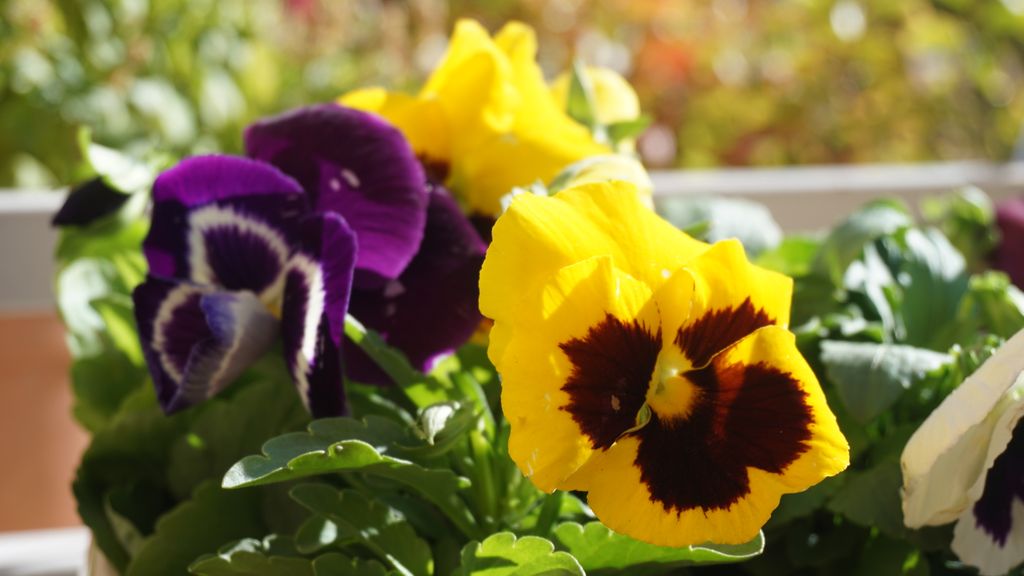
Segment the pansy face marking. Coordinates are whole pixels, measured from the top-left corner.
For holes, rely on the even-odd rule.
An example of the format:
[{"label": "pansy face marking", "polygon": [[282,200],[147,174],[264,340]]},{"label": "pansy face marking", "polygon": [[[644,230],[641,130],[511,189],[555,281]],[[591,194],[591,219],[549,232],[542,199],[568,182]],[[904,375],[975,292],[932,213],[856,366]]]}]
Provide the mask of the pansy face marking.
[{"label": "pansy face marking", "polygon": [[[766,311],[755,308],[748,297],[740,306],[712,311],[678,330],[667,354],[662,355],[662,335],[637,321],[627,323],[608,315],[581,339],[575,338],[559,345],[574,367],[563,389],[569,396],[569,403],[561,408],[570,413],[594,448],[605,450],[626,434],[637,436],[638,446],[635,462],[652,497],[663,505],[667,512],[726,509],[750,492],[747,465],[779,475],[807,449],[813,419],[805,395],[789,373],[763,363],[751,365],[713,363],[713,356],[759,328],[773,324]],[[699,469],[708,473],[690,475]]]},{"label": "pansy face marking", "polygon": [[315,262],[304,255],[298,254],[290,262],[286,273],[289,289],[286,299],[289,310],[289,318],[303,319],[300,324],[285,323],[283,336],[285,348],[292,352],[292,357],[286,359],[296,381],[300,394],[305,398],[309,391],[307,372],[309,366],[313,366],[318,356],[317,346],[320,327],[320,319],[324,310],[324,290],[322,274]]},{"label": "pansy face marking", "polygon": [[680,546],[710,542],[739,544],[754,538],[784,494],[801,491],[848,466],[850,452],[811,369],[800,355],[788,325],[792,280],[752,265],[736,240],[709,245],[694,241],[644,208],[627,182],[570,187],[552,197],[518,195],[497,223],[481,276],[481,310],[494,320],[488,353],[502,377],[502,408],[512,427],[508,454],[539,489],[584,490],[597,517],[611,529],[654,544]]},{"label": "pansy face marking", "polygon": [[279,231],[266,223],[241,213],[235,208],[228,206],[209,205],[194,211],[189,217],[189,260],[193,280],[199,283],[222,286],[230,290],[248,289],[256,293],[270,306],[276,308],[283,288],[284,270],[290,251],[288,244]]}]

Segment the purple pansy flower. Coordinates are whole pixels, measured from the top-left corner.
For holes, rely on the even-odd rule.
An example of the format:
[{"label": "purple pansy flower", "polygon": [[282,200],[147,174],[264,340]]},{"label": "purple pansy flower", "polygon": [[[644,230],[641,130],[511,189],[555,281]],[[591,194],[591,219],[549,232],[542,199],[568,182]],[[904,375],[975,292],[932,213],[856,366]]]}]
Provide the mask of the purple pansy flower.
[{"label": "purple pansy flower", "polygon": [[[134,294],[140,337],[161,406],[168,412],[184,409],[221,391],[281,336],[286,363],[304,402],[315,417],[342,414],[346,409],[342,384],[342,341],[345,316],[355,284],[359,296],[389,307],[388,289],[417,268],[409,262],[426,261],[432,272],[447,274],[480,259],[473,238],[464,237],[462,220],[437,217],[434,197],[440,193],[428,191],[423,171],[400,132],[377,117],[331,104],[302,109],[252,125],[246,132],[246,148],[253,159],[225,156],[187,158],[155,181],[152,227],[143,246],[151,273]],[[430,326],[431,334],[466,334],[465,323],[474,322],[473,313],[454,315],[442,326]],[[423,338],[430,358],[461,343],[448,338]],[[475,281],[459,292],[475,303]],[[454,242],[454,246],[438,246],[437,238]],[[409,313],[411,322],[422,318]]]},{"label": "purple pansy flower", "polygon": [[999,203],[996,212],[996,220],[1001,236],[999,244],[993,256],[993,264],[996,269],[1006,272],[1016,286],[1024,288],[1024,198],[1011,198]]}]

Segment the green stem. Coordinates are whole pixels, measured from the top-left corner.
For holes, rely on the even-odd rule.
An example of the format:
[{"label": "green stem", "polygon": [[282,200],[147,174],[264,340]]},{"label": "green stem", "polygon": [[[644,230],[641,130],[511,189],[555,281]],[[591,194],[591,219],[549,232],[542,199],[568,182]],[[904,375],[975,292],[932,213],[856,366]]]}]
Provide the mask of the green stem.
[{"label": "green stem", "polygon": [[547,537],[559,515],[561,507],[564,491],[557,490],[553,493],[545,496],[537,522],[533,532],[540,536]]}]

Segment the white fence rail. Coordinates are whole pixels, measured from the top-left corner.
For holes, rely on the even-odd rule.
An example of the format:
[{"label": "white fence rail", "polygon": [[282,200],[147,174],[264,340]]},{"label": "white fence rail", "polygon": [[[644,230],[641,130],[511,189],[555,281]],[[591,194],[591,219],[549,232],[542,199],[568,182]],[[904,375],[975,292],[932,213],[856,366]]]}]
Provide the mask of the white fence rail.
[{"label": "white fence rail", "polygon": [[[825,228],[871,199],[893,195],[914,203],[923,198],[969,184],[977,185],[996,198],[1024,192],[1024,162],[1007,164],[967,161],[945,163],[904,165],[828,166],[654,172],[655,195],[662,197],[714,195],[750,199],[766,205],[786,231],[803,231]],[[62,194],[54,192],[0,191],[0,312],[51,310],[53,269],[51,261],[57,233],[49,227],[49,219],[62,203]]]}]

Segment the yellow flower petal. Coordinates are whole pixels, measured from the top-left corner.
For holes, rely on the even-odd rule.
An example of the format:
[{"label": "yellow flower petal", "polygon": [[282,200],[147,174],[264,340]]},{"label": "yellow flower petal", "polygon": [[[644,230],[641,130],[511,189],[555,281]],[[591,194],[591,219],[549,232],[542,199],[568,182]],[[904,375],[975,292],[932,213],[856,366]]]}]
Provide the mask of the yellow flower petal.
[{"label": "yellow flower petal", "polygon": [[436,99],[444,108],[452,133],[461,139],[463,135],[481,129],[502,132],[511,129],[516,107],[521,99],[512,83],[512,71],[507,58],[492,40],[485,29],[473,20],[461,19],[456,24],[447,52],[420,92],[419,98],[426,100]]},{"label": "yellow flower petal", "polygon": [[[524,473],[542,490],[551,491],[591,456],[595,443],[579,420],[580,415],[568,408],[575,398],[587,397],[588,391],[574,391],[571,385],[574,367],[569,358],[572,342],[587,338],[592,328],[612,319],[626,325],[645,322],[636,318],[651,294],[645,285],[613,267],[611,257],[599,256],[562,268],[544,286],[524,298],[523,313],[514,319],[497,321],[492,336],[489,354],[502,376],[502,408],[513,429],[509,442],[509,454]],[[623,432],[632,426],[643,397],[641,392],[632,413],[626,413],[628,400],[622,397],[618,406],[610,398],[605,406],[587,406],[588,414],[594,413],[603,422],[619,413],[625,422],[619,431]],[[639,390],[646,386],[646,374]]]},{"label": "yellow flower petal", "polygon": [[709,369],[715,373],[716,390],[704,384],[699,393],[712,395],[683,422],[665,422],[654,415],[648,425],[616,443],[609,450],[596,453],[565,484],[589,491],[588,502],[601,521],[615,530],[658,545],[681,546],[708,542],[739,544],[753,539],[777,505],[782,494],[800,491],[845,469],[849,462],[849,450],[812,371],[796,350],[793,334],[773,326],[762,328],[716,357]]},{"label": "yellow flower petal", "polygon": [[536,289],[542,282],[563,267],[597,255],[609,255],[616,267],[655,289],[677,269],[707,249],[707,245],[691,238],[657,216],[638,201],[633,186],[624,182],[589,184],[564,190],[551,198],[525,194],[517,196],[493,228],[493,239],[481,272],[481,310],[485,316],[495,319],[510,318],[517,314],[521,295]]}]

